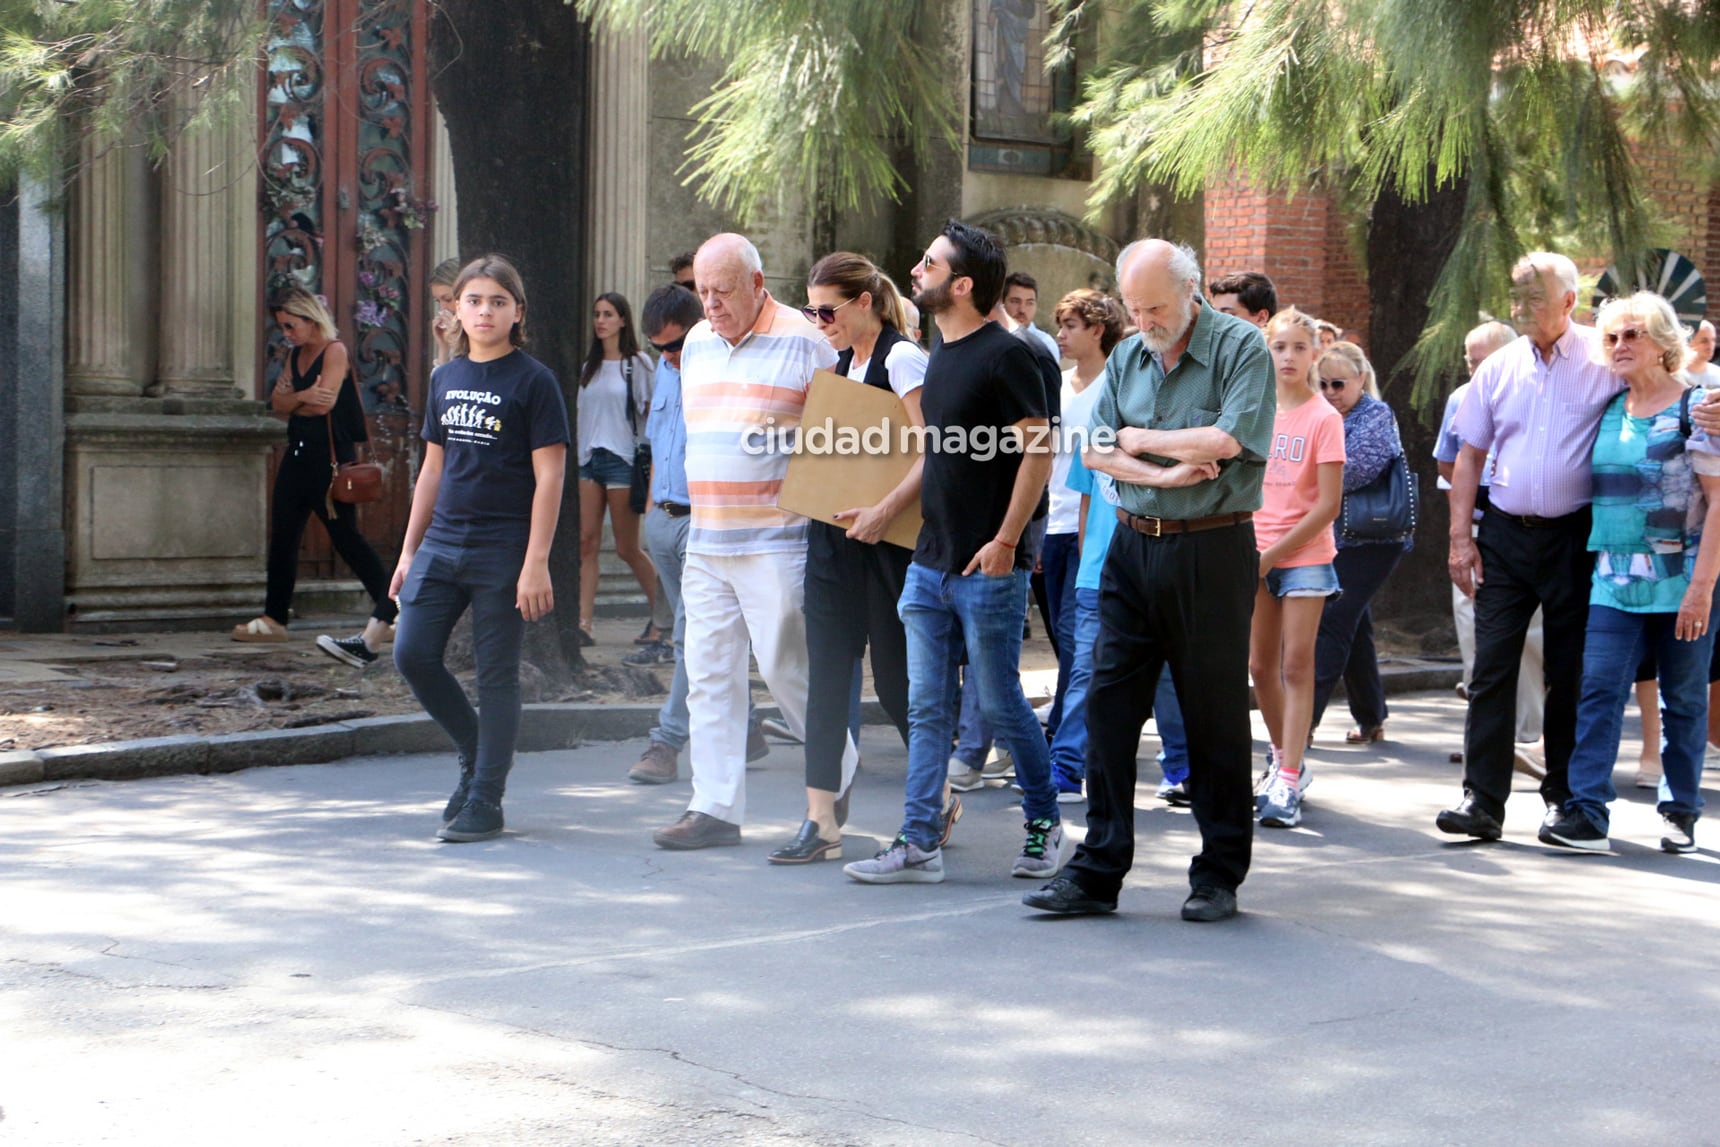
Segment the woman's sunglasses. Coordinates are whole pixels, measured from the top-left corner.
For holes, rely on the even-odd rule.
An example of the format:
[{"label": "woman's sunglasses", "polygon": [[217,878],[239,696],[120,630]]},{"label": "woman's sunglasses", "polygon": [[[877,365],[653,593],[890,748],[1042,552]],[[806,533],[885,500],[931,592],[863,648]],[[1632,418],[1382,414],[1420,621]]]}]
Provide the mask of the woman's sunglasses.
[{"label": "woman's sunglasses", "polygon": [[831,324],[834,320],[836,311],[855,301],[851,298],[835,307],[823,306],[804,306],[800,308],[801,312],[808,320],[825,324]]},{"label": "woman's sunglasses", "polygon": [[1336,392],[1340,392],[1346,388],[1350,380],[1342,379],[1330,380],[1321,378],[1318,383],[1320,389]]},{"label": "woman's sunglasses", "polygon": [[1608,332],[1602,335],[1604,345],[1610,348],[1620,343],[1630,343],[1647,335],[1646,331],[1640,328],[1626,327],[1614,332]]},{"label": "woman's sunglasses", "polygon": [[648,340],[653,349],[660,353],[675,353],[682,350],[685,340],[685,334],[671,342],[665,343],[659,343],[653,340]]}]

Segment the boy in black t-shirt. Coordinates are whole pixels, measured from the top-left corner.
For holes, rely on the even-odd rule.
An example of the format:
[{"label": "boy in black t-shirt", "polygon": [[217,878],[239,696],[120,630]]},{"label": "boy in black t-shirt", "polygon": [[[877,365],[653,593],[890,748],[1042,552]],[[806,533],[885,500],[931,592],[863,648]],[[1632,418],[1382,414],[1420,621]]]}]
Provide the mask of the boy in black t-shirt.
[{"label": "boy in black t-shirt", "polygon": [[[453,360],[434,371],[422,435],[425,447],[399,563],[390,590],[402,604],[393,655],[397,667],[431,717],[449,736],[459,752],[460,780],[444,811],[440,839],[461,842],[491,839],[504,828],[501,801],[513,759],[520,718],[519,666],[524,623],[537,620],[554,609],[547,561],[560,507],[569,432],[565,404],[554,373],[521,350],[525,299],[516,270],[492,255],[464,268],[455,289],[461,331]],[[452,628],[470,606],[479,701],[477,712],[442,659]]]},{"label": "boy in black t-shirt", "polygon": [[1047,877],[1058,872],[1073,847],[1062,831],[1044,736],[1020,685],[1019,658],[1031,557],[1019,544],[1051,470],[1044,386],[1030,351],[987,317],[1004,285],[1005,257],[987,233],[951,220],[915,269],[916,303],[936,320],[943,340],[932,354],[922,392],[926,429],[921,531],[899,605],[908,645],[910,740],[905,819],[896,841],[874,858],[845,866],[850,877],[866,883],[939,882],[943,879],[941,849],[960,813],[959,797],[944,802],[957,667],[965,647],[971,686],[977,688],[985,718],[1016,752],[1026,823],[1026,842],[1011,871],[1019,877]]}]

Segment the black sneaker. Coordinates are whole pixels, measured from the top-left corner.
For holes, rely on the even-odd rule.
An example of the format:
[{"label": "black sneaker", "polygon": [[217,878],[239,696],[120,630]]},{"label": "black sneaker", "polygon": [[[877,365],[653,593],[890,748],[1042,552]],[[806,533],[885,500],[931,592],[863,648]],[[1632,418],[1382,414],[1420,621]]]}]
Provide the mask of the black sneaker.
[{"label": "black sneaker", "polygon": [[345,638],[334,638],[327,635],[320,635],[316,642],[317,647],[329,655],[353,667],[363,669],[376,662],[379,658],[378,654],[369,649],[360,634]]},{"label": "black sneaker", "polygon": [[1567,811],[1543,824],[1536,836],[1543,843],[1555,846],[1591,851],[1608,851],[1610,846],[1607,834],[1599,829],[1581,812]]},{"label": "black sneaker", "polygon": [[1237,916],[1238,909],[1235,893],[1230,890],[1210,885],[1196,885],[1181,908],[1181,919],[1190,922],[1216,922]]},{"label": "black sneaker", "polygon": [[471,760],[461,755],[459,760],[460,770],[459,780],[443,811],[442,821],[445,826],[455,819],[467,801],[475,770]]},{"label": "black sneaker", "polygon": [[668,642],[655,642],[644,646],[623,658],[623,663],[628,666],[645,667],[674,663],[673,645]]},{"label": "black sneaker", "polygon": [[1662,815],[1663,835],[1659,843],[1662,850],[1669,853],[1689,853],[1697,851],[1694,836],[1695,815],[1688,813],[1673,812]]},{"label": "black sneaker", "polygon": [[477,842],[491,839],[500,835],[504,827],[503,812],[500,804],[481,797],[473,797],[466,800],[454,819],[438,832],[439,839],[450,842]]}]

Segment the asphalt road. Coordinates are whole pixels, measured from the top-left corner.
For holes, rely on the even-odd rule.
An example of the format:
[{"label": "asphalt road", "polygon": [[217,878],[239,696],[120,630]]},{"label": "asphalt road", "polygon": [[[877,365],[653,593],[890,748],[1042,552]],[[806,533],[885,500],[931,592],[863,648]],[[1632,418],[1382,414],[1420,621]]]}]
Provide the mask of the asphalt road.
[{"label": "asphalt road", "polygon": [[[1700,824],[1698,855],[1662,855],[1650,796],[1628,788],[1636,745],[1625,745],[1612,857],[1555,853],[1534,842],[1539,799],[1522,784],[1499,845],[1455,843],[1432,829],[1433,812],[1457,796],[1457,769],[1445,760],[1463,715],[1452,697],[1396,699],[1386,744],[1318,750],[1303,828],[1260,831],[1240,919],[1207,927],[1177,920],[1195,834],[1190,814],[1160,806],[1143,771],[1139,861],[1115,918],[1046,920],[1023,909],[1007,867],[1020,842],[1020,812],[1007,788],[971,794],[939,886],[868,887],[846,881],[838,865],[774,870],[762,856],[794,831],[803,807],[799,749],[779,746],[749,779],[753,816],[743,847],[680,855],[655,850],[648,833],[682,811],[688,785],[643,788],[624,781],[639,742],[522,756],[508,798],[509,835],[482,845],[440,845],[431,836],[453,772],[448,758],[398,757],[220,775],[0,791],[0,1144],[1131,1144],[1715,1143],[1720,988],[1720,831]],[[904,750],[885,729],[867,728],[846,858],[867,855],[899,822]]]}]

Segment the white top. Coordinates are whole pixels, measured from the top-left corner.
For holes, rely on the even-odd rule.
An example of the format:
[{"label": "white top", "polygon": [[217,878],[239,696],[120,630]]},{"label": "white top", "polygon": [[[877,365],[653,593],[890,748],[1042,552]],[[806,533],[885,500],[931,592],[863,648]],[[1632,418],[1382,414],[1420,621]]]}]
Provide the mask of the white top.
[{"label": "white top", "polygon": [[646,354],[640,353],[633,358],[633,385],[637,433],[630,427],[625,402],[625,379],[621,360],[604,360],[590,381],[579,390],[577,406],[577,425],[578,465],[589,463],[594,448],[600,447],[615,454],[631,464],[638,444],[644,441],[654,367]]},{"label": "white top", "polygon": [[1092,412],[1102,388],[1103,376],[1096,377],[1078,394],[1074,388],[1076,367],[1063,372],[1060,404],[1061,408],[1060,423],[1063,432],[1058,437],[1059,451],[1054,456],[1050,487],[1050,502],[1047,521],[1047,535],[1080,533],[1080,494],[1068,487],[1067,482],[1072,455],[1064,448],[1077,442],[1069,433],[1076,428],[1084,428],[1090,423]]},{"label": "white top", "polygon": [[1692,368],[1687,371],[1694,384],[1707,389],[1720,388],[1720,367],[1711,362],[1698,367]]},{"label": "white top", "polygon": [[[919,346],[910,341],[904,339],[892,344],[886,358],[885,367],[891,388],[898,397],[903,398],[923,385],[929,357]],[[847,375],[849,379],[863,382],[870,364],[869,360],[851,362]]]}]

